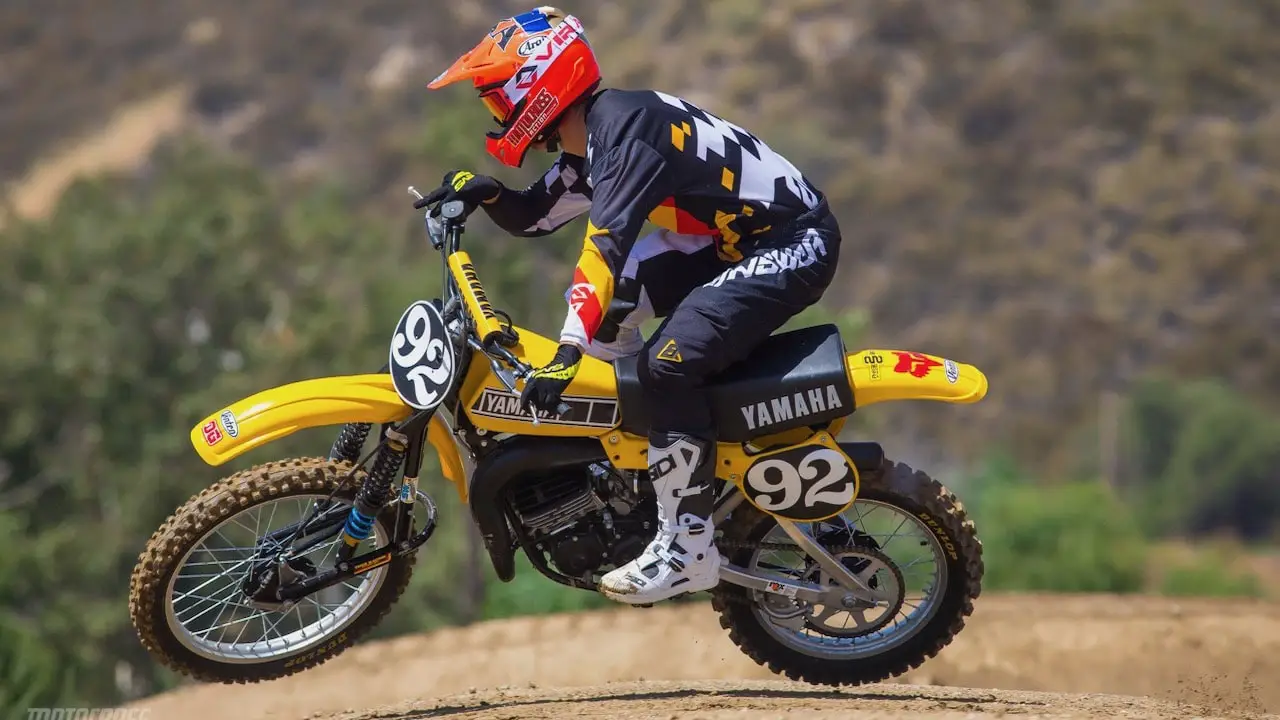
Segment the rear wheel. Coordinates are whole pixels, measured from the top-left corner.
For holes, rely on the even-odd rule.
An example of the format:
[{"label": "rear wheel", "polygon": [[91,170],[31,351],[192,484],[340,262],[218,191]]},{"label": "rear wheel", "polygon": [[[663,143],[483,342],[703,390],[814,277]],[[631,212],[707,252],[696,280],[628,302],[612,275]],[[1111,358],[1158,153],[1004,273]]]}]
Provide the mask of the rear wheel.
[{"label": "rear wheel", "polygon": [[[853,685],[881,681],[915,668],[944,648],[963,627],[981,590],[983,567],[980,541],[959,500],[939,482],[903,464],[887,463],[879,474],[864,476],[857,500],[844,514],[803,527],[848,568],[894,600],[851,607],[825,607],[724,583],[713,591],[713,605],[732,641],[754,661],[794,680],[827,685]],[[744,502],[724,523],[721,541],[727,559],[739,566],[785,579],[834,584],[787,536],[772,518]]]},{"label": "rear wheel", "polygon": [[[313,503],[326,499],[352,465],[316,458],[269,463],[237,473],[201,492],[177,510],[150,539],[134,570],[130,590],[130,617],[143,645],[164,664],[185,675],[204,681],[248,683],[283,677],[320,664],[342,652],[379,622],[408,585],[415,555],[400,556],[385,565],[309,595],[288,607],[268,605],[248,598],[242,587],[255,563],[255,546],[263,535],[304,519]],[[332,566],[340,538],[335,536],[312,547],[297,562],[290,560],[290,572],[307,573]],[[375,519],[372,536],[355,551],[359,554],[384,545],[392,534],[395,521],[394,502]],[[344,516],[365,474],[361,470],[334,498]]]}]

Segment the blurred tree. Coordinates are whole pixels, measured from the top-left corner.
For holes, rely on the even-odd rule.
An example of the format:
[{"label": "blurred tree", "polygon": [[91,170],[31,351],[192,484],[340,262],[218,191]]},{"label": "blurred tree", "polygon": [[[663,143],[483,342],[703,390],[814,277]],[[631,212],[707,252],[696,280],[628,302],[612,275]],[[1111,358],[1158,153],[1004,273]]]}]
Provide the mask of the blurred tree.
[{"label": "blurred tree", "polygon": [[1220,381],[1208,379],[1185,383],[1153,377],[1135,387],[1125,439],[1133,460],[1130,493],[1151,533],[1162,536],[1236,533],[1253,542],[1275,540],[1280,531],[1280,419]]},{"label": "blurred tree", "polygon": [[329,188],[287,204],[258,170],[183,143],[157,158],[149,176],[136,180],[107,178],[75,184],[47,223],[17,225],[6,230],[0,245],[0,370],[6,381],[0,388],[0,469],[0,528],[23,549],[0,560],[0,593],[10,619],[23,618],[27,637],[58,661],[42,664],[40,651],[21,659],[27,672],[54,673],[53,678],[25,683],[42,701],[107,701],[120,695],[111,668],[118,658],[132,665],[142,691],[170,681],[154,671],[126,622],[127,579],[142,542],[174,507],[219,475],[281,453],[322,453],[331,437],[314,430],[217,470],[204,467],[190,450],[187,432],[198,418],[221,405],[266,386],[317,375],[377,368],[394,317],[370,314],[370,288],[402,287],[396,306],[412,296],[408,283],[431,289],[413,273],[423,267],[377,252],[382,230],[343,211],[342,198]]},{"label": "blurred tree", "polygon": [[1028,482],[1007,456],[993,456],[985,470],[967,484],[966,503],[982,537],[987,571],[983,586],[998,590],[1028,590],[1074,592],[1134,592],[1143,587],[1147,544],[1135,514],[1104,484],[1097,482],[1076,482],[1038,486]]}]

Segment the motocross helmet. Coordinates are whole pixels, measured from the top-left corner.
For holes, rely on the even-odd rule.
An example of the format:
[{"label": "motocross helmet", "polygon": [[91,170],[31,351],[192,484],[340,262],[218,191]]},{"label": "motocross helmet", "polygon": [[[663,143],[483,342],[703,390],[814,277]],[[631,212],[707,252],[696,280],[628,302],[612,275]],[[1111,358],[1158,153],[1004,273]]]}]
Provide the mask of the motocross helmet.
[{"label": "motocross helmet", "polygon": [[499,125],[498,130],[487,133],[486,150],[506,166],[520,167],[529,148],[535,143],[546,142],[549,150],[555,151],[558,140],[557,129],[564,112],[578,100],[592,92],[601,80],[600,70],[581,23],[577,18],[552,7],[543,6],[496,23],[486,37],[428,85],[429,89],[438,89],[462,80],[471,79],[481,100]]}]

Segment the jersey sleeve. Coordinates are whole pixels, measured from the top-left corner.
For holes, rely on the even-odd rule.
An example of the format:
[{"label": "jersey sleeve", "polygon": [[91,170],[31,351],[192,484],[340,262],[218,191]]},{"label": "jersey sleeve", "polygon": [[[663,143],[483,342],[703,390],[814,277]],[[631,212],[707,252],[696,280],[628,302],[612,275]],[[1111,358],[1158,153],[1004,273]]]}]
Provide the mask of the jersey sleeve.
[{"label": "jersey sleeve", "polygon": [[510,234],[521,237],[536,237],[550,234],[587,211],[591,205],[591,188],[587,185],[583,170],[583,159],[574,155],[562,154],[541,178],[523,190],[505,189],[494,203],[481,206],[495,223]]},{"label": "jersey sleeve", "polygon": [[592,163],[593,197],[586,235],[568,295],[569,310],[561,334],[561,342],[587,348],[600,326],[629,253],[647,217],[663,198],[671,194],[670,180],[666,162],[657,150],[642,140],[628,137],[617,144]]}]

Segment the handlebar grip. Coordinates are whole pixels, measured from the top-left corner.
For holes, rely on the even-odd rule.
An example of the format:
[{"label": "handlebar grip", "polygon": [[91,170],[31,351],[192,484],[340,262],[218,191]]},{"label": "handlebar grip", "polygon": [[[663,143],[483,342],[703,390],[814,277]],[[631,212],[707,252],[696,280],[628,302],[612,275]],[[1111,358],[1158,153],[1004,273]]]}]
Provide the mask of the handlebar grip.
[{"label": "handlebar grip", "polygon": [[420,210],[442,199],[448,192],[449,188],[445,187],[438,187],[430,192],[425,196],[420,198],[415,201],[413,206],[415,210]]}]

